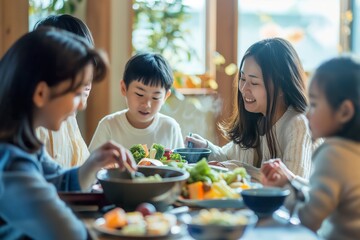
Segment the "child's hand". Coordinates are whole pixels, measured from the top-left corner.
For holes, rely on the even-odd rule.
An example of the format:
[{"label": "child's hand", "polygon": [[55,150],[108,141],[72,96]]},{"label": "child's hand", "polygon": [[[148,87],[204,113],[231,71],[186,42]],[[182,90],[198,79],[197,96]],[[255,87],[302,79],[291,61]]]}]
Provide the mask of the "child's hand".
[{"label": "child's hand", "polygon": [[186,145],[184,146],[188,146],[188,142],[192,142],[194,148],[207,148],[208,146],[208,141],[200,136],[201,135],[195,134],[190,135],[192,136],[186,136],[184,144]]},{"label": "child's hand", "polygon": [[271,159],[271,160],[264,162],[260,170],[263,176],[262,180],[262,184],[264,185],[271,186],[276,186],[283,187],[287,182],[292,180],[295,176],[285,165],[280,159]]},{"label": "child's hand", "polygon": [[96,174],[100,169],[105,167],[111,165],[117,164],[120,169],[124,169],[124,162],[126,161],[130,167],[136,170],[137,166],[130,151],[123,147],[123,146],[112,141],[109,141],[94,151],[86,161],[79,169],[79,178],[80,184],[82,189],[86,189],[91,186],[91,185],[95,180]]}]

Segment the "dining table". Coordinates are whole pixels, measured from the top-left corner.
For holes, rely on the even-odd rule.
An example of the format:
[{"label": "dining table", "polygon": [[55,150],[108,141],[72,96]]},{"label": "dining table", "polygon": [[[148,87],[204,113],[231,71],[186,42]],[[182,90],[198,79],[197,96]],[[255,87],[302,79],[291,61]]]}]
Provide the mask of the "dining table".
[{"label": "dining table", "polygon": [[[287,239],[296,240],[315,240],[320,239],[315,233],[296,221],[289,221],[289,214],[285,208],[281,208],[275,212],[271,217],[260,217],[256,225],[252,227],[248,227],[243,235],[240,239],[243,240],[255,240],[259,239],[274,240],[289,240]],[[81,220],[84,222],[88,229],[92,239],[103,240],[112,240],[116,239],[131,240],[137,239],[133,237],[127,237],[105,234],[97,230],[94,226],[96,219],[102,218],[103,212],[94,209],[89,211],[88,209],[84,211],[77,208],[72,208]],[[168,235],[170,236],[158,238],[160,239],[169,239],[194,240],[188,233],[185,224],[180,224],[180,230],[175,234]],[[175,214],[178,218],[181,214],[185,214],[190,211],[197,210],[192,208],[175,206],[168,211]],[[141,237],[140,239],[146,239],[146,237]],[[158,239],[156,238],[150,238],[153,239]]]}]

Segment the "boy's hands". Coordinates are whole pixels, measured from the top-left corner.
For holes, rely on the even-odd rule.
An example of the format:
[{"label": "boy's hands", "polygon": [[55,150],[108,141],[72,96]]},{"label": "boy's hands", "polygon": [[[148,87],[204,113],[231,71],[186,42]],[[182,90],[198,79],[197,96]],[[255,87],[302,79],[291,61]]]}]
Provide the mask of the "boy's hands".
[{"label": "boy's hands", "polygon": [[112,141],[109,141],[94,151],[81,167],[79,169],[79,179],[80,185],[83,190],[89,188],[94,182],[96,177],[96,173],[102,168],[116,164],[118,165],[120,169],[124,169],[124,162],[127,162],[130,167],[135,170],[137,169],[137,166],[130,151],[121,145],[116,143]]},{"label": "boy's hands", "polygon": [[284,186],[296,176],[285,166],[285,164],[279,159],[271,159],[271,160],[264,162],[260,170],[263,176],[262,180],[262,184],[264,185],[271,186],[277,186],[282,187]]},{"label": "boy's hands", "polygon": [[208,146],[208,141],[200,136],[201,135],[195,134],[190,135],[192,136],[186,136],[184,144],[186,145],[184,146],[188,146],[188,142],[192,142],[194,148],[207,148]]}]

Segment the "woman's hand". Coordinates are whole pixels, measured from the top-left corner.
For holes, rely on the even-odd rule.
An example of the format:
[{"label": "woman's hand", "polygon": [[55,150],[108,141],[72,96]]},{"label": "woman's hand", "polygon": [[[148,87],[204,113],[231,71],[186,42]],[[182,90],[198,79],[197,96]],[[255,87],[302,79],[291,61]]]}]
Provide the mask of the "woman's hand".
[{"label": "woman's hand", "polygon": [[288,181],[291,181],[295,176],[285,165],[280,159],[271,159],[271,160],[264,162],[260,170],[262,174],[262,180],[261,180],[263,185],[272,186],[277,186],[281,187],[285,186]]},{"label": "woman's hand", "polygon": [[192,142],[194,148],[207,148],[208,146],[208,141],[200,136],[201,135],[195,134],[190,135],[192,136],[186,136],[184,144],[186,145],[184,146],[188,146],[188,142]]},{"label": "woman's hand", "polygon": [[208,164],[209,165],[221,167],[226,168],[226,166],[220,162],[216,161],[209,161]]},{"label": "woman's hand", "polygon": [[96,177],[96,173],[102,168],[116,164],[118,165],[120,169],[124,169],[124,162],[127,162],[130,167],[135,170],[137,169],[137,166],[130,151],[123,147],[123,146],[112,141],[109,141],[91,153],[91,155],[79,169],[79,179],[80,185],[83,190],[89,188],[94,182]]}]

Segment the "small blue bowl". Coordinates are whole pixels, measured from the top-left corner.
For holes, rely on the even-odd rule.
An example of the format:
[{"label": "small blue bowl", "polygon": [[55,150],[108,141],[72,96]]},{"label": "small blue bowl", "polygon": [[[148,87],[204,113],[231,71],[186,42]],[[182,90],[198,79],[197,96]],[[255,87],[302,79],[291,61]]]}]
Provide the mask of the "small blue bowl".
[{"label": "small blue bowl", "polygon": [[189,163],[195,163],[199,161],[203,158],[209,159],[208,158],[211,153],[211,150],[207,148],[178,148],[173,150],[174,153],[179,153],[183,159],[184,159]]},{"label": "small blue bowl", "polygon": [[270,216],[283,205],[286,197],[290,194],[290,190],[276,187],[263,187],[265,188],[247,189],[242,191],[241,193],[244,203],[247,207],[253,211],[260,217],[268,217]]}]

